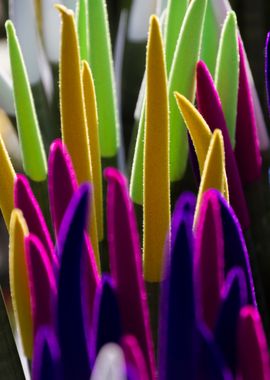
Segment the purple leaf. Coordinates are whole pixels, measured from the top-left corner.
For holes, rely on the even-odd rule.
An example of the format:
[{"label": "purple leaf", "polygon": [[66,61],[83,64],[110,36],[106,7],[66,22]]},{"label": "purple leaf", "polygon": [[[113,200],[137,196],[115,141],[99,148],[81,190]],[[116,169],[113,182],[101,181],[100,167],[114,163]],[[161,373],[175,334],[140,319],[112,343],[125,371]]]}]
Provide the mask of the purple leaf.
[{"label": "purple leaf", "polygon": [[54,251],[53,243],[50,236],[46,223],[41,210],[37,201],[32,191],[28,181],[24,175],[18,173],[14,186],[14,204],[15,208],[19,208],[23,213],[25,219],[30,233],[32,233],[39,238],[45,249],[52,265],[57,268],[58,266],[58,261]]},{"label": "purple leaf", "polygon": [[58,287],[57,314],[57,323],[59,338],[59,343],[61,351],[64,370],[64,377],[66,380],[77,378],[81,380],[89,380],[90,374],[90,360],[88,350],[88,345],[89,335],[87,337],[84,322],[85,318],[84,313],[88,305],[84,305],[86,301],[83,297],[81,291],[81,268],[84,240],[84,232],[86,227],[86,223],[89,219],[89,211],[91,188],[89,184],[82,184],[72,197],[61,224],[57,246],[60,263]]},{"label": "purple leaf", "polygon": [[243,228],[244,229],[248,228],[250,224],[249,215],[240,177],[233,150],[231,144],[229,135],[219,96],[210,73],[207,68],[204,62],[200,61],[197,65],[197,96],[198,108],[212,132],[217,128],[221,130],[224,140],[225,158],[226,170],[229,188],[230,202],[238,217]]},{"label": "purple leaf", "polygon": [[55,319],[54,310],[55,312],[55,303],[57,294],[57,290],[55,280],[55,276],[53,271],[46,251],[40,240],[32,234],[31,234],[25,238],[26,260],[29,277],[30,293],[33,322],[34,332],[34,336],[36,336],[38,329],[43,326],[54,327]]},{"label": "purple leaf", "polygon": [[134,335],[138,341],[144,355],[148,369],[149,376],[150,380],[155,378],[155,371],[154,356],[146,294],[143,277],[142,270],[141,252],[136,222],[135,214],[132,203],[129,197],[126,180],[120,172],[113,168],[110,168],[105,171],[105,176],[108,182],[107,205],[108,235],[109,250],[111,271],[116,286],[122,318],[124,333]]},{"label": "purple leaf", "polygon": [[253,182],[261,177],[261,170],[262,160],[259,147],[259,142],[257,132],[255,113],[251,91],[249,86],[248,75],[246,65],[246,60],[242,40],[238,38],[240,61],[238,101],[236,128],[236,136],[235,155],[243,184]]},{"label": "purple leaf", "polygon": [[159,321],[160,321],[159,338],[159,379],[162,380],[168,379],[172,380],[181,378],[190,380],[194,379],[195,332],[196,328],[195,315],[195,307],[193,277],[193,241],[192,226],[194,213],[195,199],[189,194],[184,194],[177,203],[172,218],[171,241],[171,247],[170,252],[167,252],[164,279],[161,290],[161,301]]},{"label": "purple leaf", "polygon": [[221,292],[224,282],[224,258],[223,235],[223,230],[221,218],[221,214],[219,202],[215,192],[209,189],[203,196],[197,222],[195,233],[195,256],[194,263],[196,291],[198,299],[197,303],[198,305],[200,316],[209,329],[212,330],[215,324],[220,303]]}]

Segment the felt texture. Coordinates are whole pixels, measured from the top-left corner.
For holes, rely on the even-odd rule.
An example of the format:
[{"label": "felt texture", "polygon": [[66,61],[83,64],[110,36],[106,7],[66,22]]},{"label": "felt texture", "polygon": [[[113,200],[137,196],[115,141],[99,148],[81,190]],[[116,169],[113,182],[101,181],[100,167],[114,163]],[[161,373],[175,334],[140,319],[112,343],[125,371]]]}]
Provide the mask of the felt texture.
[{"label": "felt texture", "polygon": [[[194,88],[195,82],[194,68],[199,56],[200,44],[205,6],[205,0],[196,0],[190,4],[185,15],[177,42],[173,61],[169,74],[168,72],[169,80],[168,86],[169,90],[170,120],[170,181],[173,182],[181,179],[185,171],[188,153],[188,145],[184,123],[178,111],[173,94],[177,90],[184,94],[193,101],[195,96]],[[130,185],[130,192],[133,201],[139,205],[143,205],[143,184],[144,160],[145,114],[144,109],[142,109],[133,161]],[[189,49],[192,45],[192,50]]]},{"label": "felt texture", "polygon": [[14,206],[22,211],[24,217],[26,221],[30,233],[32,233],[39,238],[45,249],[52,266],[58,267],[58,260],[55,254],[53,245],[48,228],[39,205],[33,193],[29,183],[25,176],[21,174],[17,174],[14,186]]},{"label": "felt texture", "polygon": [[202,196],[205,191],[211,188],[216,189],[224,194],[228,201],[228,193],[223,190],[228,188],[223,184],[227,182],[227,178],[225,175],[225,161],[224,146],[222,134],[220,130],[216,129],[213,133],[206,158],[198,194],[194,220],[194,226],[196,226],[198,213],[199,212]]},{"label": "felt texture", "polygon": [[90,49],[89,61],[95,84],[99,125],[99,135],[101,147],[101,157],[113,157],[117,155],[119,140],[118,133],[119,124],[118,120],[116,96],[112,57],[111,45],[106,4],[105,0],[88,0],[89,49]]},{"label": "felt texture", "polygon": [[80,51],[80,56],[81,60],[88,60],[89,54],[89,49],[88,32],[89,34],[88,27],[88,20],[87,5],[86,0],[79,0],[77,3],[76,15],[77,29],[79,43]]},{"label": "felt texture", "polygon": [[14,207],[14,195],[13,197],[14,190],[14,186],[15,178],[16,174],[11,162],[7,151],[2,138],[0,135],[0,163],[1,161],[0,170],[0,186],[1,190],[0,197],[0,205],[1,211],[7,228],[9,231],[11,213]]},{"label": "felt texture", "polygon": [[178,379],[180,374],[182,379],[195,379],[194,375],[195,335],[195,307],[193,277],[193,242],[192,227],[194,207],[191,211],[189,196],[184,195],[177,204],[172,218],[171,249],[167,253],[164,269],[165,272],[161,290],[160,310],[159,317],[159,379]]},{"label": "felt texture", "polygon": [[139,345],[138,341],[134,336],[130,335],[126,335],[122,338],[121,343],[121,347],[122,347],[125,358],[125,360],[127,367],[131,367],[134,374],[134,379],[141,380],[146,380],[150,379],[149,374],[148,376],[148,371],[145,360],[145,357]]},{"label": "felt texture", "polygon": [[242,230],[236,216],[234,212],[225,199],[217,191],[216,194],[219,200],[221,211],[221,217],[223,228],[224,249],[225,269],[226,274],[233,268],[237,266],[241,267],[245,274],[247,289],[248,299],[248,303],[252,304],[256,307],[256,300],[253,280],[249,258]]},{"label": "felt texture", "polygon": [[270,112],[270,31],[267,35],[266,41],[265,52],[265,72],[266,88],[267,98],[268,108],[269,114]]},{"label": "felt texture", "polygon": [[[50,147],[48,180],[50,203],[51,213],[56,236],[58,236],[60,226],[72,197],[78,187],[77,181],[70,157],[62,141],[60,139],[55,141]],[[81,269],[82,277],[81,275],[82,296],[88,306],[86,312],[86,318],[85,322],[87,327],[91,324],[94,299],[97,285],[99,281],[99,277],[98,270],[100,263],[96,262],[92,246],[86,231],[85,231],[84,235],[82,260]]]},{"label": "felt texture", "polygon": [[215,192],[208,190],[203,194],[200,210],[198,217],[196,229],[194,232],[195,242],[194,265],[194,271],[197,299],[198,311],[203,321],[210,330],[213,330],[216,320],[220,303],[221,292],[224,282],[224,258],[223,235],[223,229],[219,202]]},{"label": "felt texture", "polygon": [[65,146],[59,138],[51,144],[48,163],[49,168],[48,175],[48,185],[50,205],[50,209],[55,235],[57,238],[63,217],[74,192],[77,190],[78,186],[76,175],[69,155]]},{"label": "felt texture", "polygon": [[216,61],[219,43],[219,36],[220,34],[219,27],[217,24],[215,14],[213,7],[212,0],[208,0],[206,9],[204,25],[201,48],[200,59],[204,61],[209,69],[209,70],[213,76],[215,72]]},{"label": "felt texture", "polygon": [[215,72],[215,79],[216,87],[220,97],[225,118],[230,137],[231,142],[233,149],[235,146],[235,132],[236,126],[237,104],[238,93],[239,75],[239,56],[237,34],[237,22],[235,13],[232,11],[228,13],[223,26],[220,39],[219,47]]},{"label": "felt texture", "polygon": [[174,92],[177,91],[181,93],[185,96],[193,103],[195,95],[195,66],[199,56],[206,4],[206,0],[193,0],[190,4],[186,13],[177,43],[174,57],[169,77],[168,89],[169,95],[170,119],[170,175],[171,183],[181,179],[185,171],[188,153],[188,144],[184,122],[179,112],[174,96]]},{"label": "felt texture", "polygon": [[105,177],[108,181],[107,194],[107,212],[108,240],[111,274],[115,282],[121,313],[121,317],[124,333],[133,335],[137,340],[142,350],[146,362],[149,379],[154,379],[155,375],[155,362],[148,309],[146,293],[142,270],[142,262],[139,235],[137,229],[135,213],[131,199],[129,198],[126,180],[120,172],[112,168],[108,168],[105,172]]},{"label": "felt texture", "polygon": [[164,248],[166,237],[170,227],[170,190],[169,167],[169,123],[167,86],[165,62],[162,40],[159,23],[157,18],[153,16],[150,22],[149,39],[147,48],[146,69],[146,108],[145,131],[144,158],[143,189],[143,223],[144,227],[143,242],[143,254],[144,276],[145,280],[149,282],[157,282],[161,280]]},{"label": "felt texture", "polygon": [[93,194],[95,203],[97,226],[99,241],[103,240],[104,234],[104,230],[103,221],[104,217],[103,212],[103,203],[102,180],[101,165],[100,146],[98,130],[99,123],[98,122],[97,108],[95,90],[94,83],[90,67],[86,61],[83,62],[82,77],[83,81],[84,101],[85,106],[87,123],[87,127],[89,139],[90,153],[92,166],[93,186],[94,190]]},{"label": "felt texture", "polygon": [[88,215],[91,191],[91,187],[87,184],[82,184],[72,197],[61,224],[58,239],[58,243],[57,248],[61,263],[59,273],[58,283],[57,316],[57,327],[60,347],[62,355],[63,370],[65,380],[77,378],[89,380],[90,375],[90,360],[87,343],[88,338],[85,331],[84,316],[85,310],[88,306],[81,296],[81,266],[83,250],[84,232]]},{"label": "felt texture", "polygon": [[209,146],[212,134],[210,129],[203,118],[192,104],[187,98],[180,94],[176,92],[175,95],[176,100],[179,110],[181,113],[189,132],[189,134],[193,143],[198,160],[199,167],[201,176],[203,171],[203,170],[207,153]]},{"label": "felt texture", "polygon": [[99,354],[96,360],[90,380],[126,380],[126,367],[124,359],[124,355],[120,346],[114,343],[108,343],[101,349]]},{"label": "felt texture", "polygon": [[236,136],[235,155],[242,181],[245,184],[253,182],[257,180],[261,177],[261,173],[262,159],[260,151],[256,123],[253,100],[248,80],[248,76],[245,59],[245,55],[242,40],[238,38],[240,61],[239,83],[236,128]]},{"label": "felt texture", "polygon": [[[60,66],[60,99],[61,121],[61,130],[63,140],[71,157],[79,184],[85,181],[93,182],[92,167],[87,129],[86,115],[83,94],[83,89],[80,66],[79,49],[73,12],[63,6],[58,4],[56,6],[60,13],[62,18],[61,39]],[[96,257],[99,256],[95,204],[91,205],[91,213],[89,225],[91,240]]]},{"label": "felt texture", "polygon": [[221,305],[214,333],[216,342],[224,356],[225,361],[228,366],[234,375],[236,374],[237,366],[237,326],[240,309],[247,304],[247,293],[245,276],[241,268],[236,267],[228,273],[224,286]]},{"label": "felt texture", "polygon": [[[188,99],[176,92],[175,95],[177,104],[185,123],[187,127],[195,149],[198,158],[198,162],[200,170],[201,175],[202,175],[208,150],[210,145],[211,139],[213,134],[211,133],[210,129],[200,114]],[[229,192],[227,183],[225,167],[224,168],[224,193],[228,195]]]},{"label": "felt texture", "polygon": [[115,343],[119,344],[122,336],[122,327],[119,307],[116,290],[112,280],[109,276],[103,275],[101,283],[97,289],[94,308],[93,329],[93,341],[91,357],[93,364],[101,348],[108,343]]},{"label": "felt texture", "polygon": [[[245,58],[248,74],[248,79],[252,94],[255,110],[255,114],[260,142],[260,146],[261,150],[267,150],[269,147],[269,139],[268,135],[265,121],[264,116],[260,102],[256,89],[255,85],[251,71],[247,58]],[[211,0],[212,5],[215,12],[216,22],[218,29],[221,31],[223,24],[228,12],[231,10],[230,2],[227,0],[222,0],[214,1],[216,0]],[[240,35],[239,30],[238,33]]]},{"label": "felt texture", "polygon": [[208,330],[203,324],[199,323],[197,327],[198,356],[196,367],[196,379],[203,380],[232,380],[233,376],[226,365],[223,357],[212,335]]},{"label": "felt texture", "polygon": [[6,23],[6,28],[13,83],[13,89],[17,124],[22,155],[23,166],[26,173],[33,181],[45,181],[47,174],[47,166],[46,157],[41,136],[34,104],[33,98],[22,54],[14,27],[11,21],[9,19]]},{"label": "felt texture", "polygon": [[54,310],[55,312],[55,304],[57,292],[55,277],[46,251],[40,240],[34,235],[30,233],[29,236],[25,236],[25,242],[26,262],[29,279],[31,306],[31,310],[33,321],[33,331],[34,341],[39,327],[46,326],[53,327],[55,319]]},{"label": "felt texture", "polygon": [[189,1],[187,0],[182,1],[174,0],[169,0],[167,6],[167,13],[165,21],[165,37],[164,35],[165,43],[165,47],[166,65],[169,73],[171,67],[174,55],[178,37],[181,29],[182,24],[188,5]]},{"label": "felt texture", "polygon": [[243,380],[251,380],[256,378],[256,380],[265,380],[270,378],[269,356],[265,334],[264,334],[262,322],[258,310],[252,306],[246,306],[241,309],[239,317],[237,334],[238,354],[239,372]]},{"label": "felt texture", "polygon": [[197,91],[196,95],[197,99],[198,109],[210,128],[212,132],[217,128],[221,129],[224,141],[225,161],[230,197],[230,202],[236,213],[240,221],[243,228],[245,229],[249,227],[250,223],[249,215],[241,181],[237,165],[232,148],[220,100],[212,78],[204,62],[200,61],[197,65]]},{"label": "felt texture", "polygon": [[35,340],[34,347],[34,352],[32,364],[32,369],[31,376],[32,380],[59,380],[63,379],[61,369],[61,356],[59,346],[55,335],[52,329],[47,327],[43,327],[38,330]]},{"label": "felt texture", "polygon": [[33,325],[31,312],[30,295],[29,283],[26,262],[24,240],[28,233],[28,228],[21,211],[17,209],[14,209],[11,214],[10,227],[9,258],[9,271],[10,287],[12,304],[22,343],[24,355],[30,359],[32,358],[33,344]]}]

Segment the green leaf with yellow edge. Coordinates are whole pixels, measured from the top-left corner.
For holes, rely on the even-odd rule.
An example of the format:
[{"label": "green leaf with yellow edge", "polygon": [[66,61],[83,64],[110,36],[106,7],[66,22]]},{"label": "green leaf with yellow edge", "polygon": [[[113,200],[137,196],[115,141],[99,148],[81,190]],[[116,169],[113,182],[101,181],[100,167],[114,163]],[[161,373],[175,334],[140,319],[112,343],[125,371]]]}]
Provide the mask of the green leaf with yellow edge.
[{"label": "green leaf with yellow edge", "polygon": [[[87,128],[86,114],[84,104],[83,89],[80,63],[79,48],[73,11],[69,10],[63,6],[58,4],[55,6],[61,14],[62,21],[61,32],[60,70],[60,96],[61,126],[62,138],[67,148],[72,160],[79,184],[86,182],[93,182],[92,169],[88,135]],[[100,267],[100,263],[98,243],[95,204],[92,200],[90,222],[90,235],[98,267]]]},{"label": "green leaf with yellow edge", "polygon": [[83,80],[84,100],[87,122],[91,160],[92,166],[92,170],[94,190],[93,194],[95,203],[99,241],[103,240],[104,234],[103,217],[104,219],[103,210],[103,202],[102,181],[101,162],[100,147],[98,131],[98,119],[96,103],[95,89],[92,74],[89,65],[86,61],[83,61],[83,65],[82,76]]},{"label": "green leaf with yellow edge", "polygon": [[76,12],[77,16],[77,27],[78,35],[80,50],[80,54],[81,60],[88,60],[89,54],[88,33],[88,20],[87,9],[86,0],[79,0],[77,3],[77,8]]},{"label": "green leaf with yellow edge", "polygon": [[11,214],[10,229],[9,260],[9,272],[11,296],[14,313],[22,343],[23,350],[25,355],[28,359],[32,359],[33,345],[33,324],[31,312],[30,293],[26,260],[24,239],[28,236],[29,233],[27,225],[22,213],[19,209],[14,209]]},{"label": "green leaf with yellow edge", "polygon": [[206,9],[204,26],[203,33],[201,50],[200,59],[204,61],[208,68],[212,76],[214,76],[216,64],[218,50],[219,44],[219,38],[220,32],[219,27],[217,23],[215,13],[213,7],[212,0],[208,0]]},{"label": "green leaf with yellow edge", "polygon": [[204,22],[204,18],[207,0],[193,0],[190,4],[186,13],[178,40],[172,66],[169,77],[169,96],[170,118],[170,176],[171,182],[175,182],[181,179],[184,174],[186,167],[188,155],[188,141],[184,122],[179,112],[174,96],[174,92],[177,91],[187,97],[190,101],[194,102],[195,92],[195,80],[196,64],[198,60],[200,51],[203,28]]},{"label": "green leaf with yellow edge", "polygon": [[22,155],[23,165],[26,174],[34,181],[40,182],[45,180],[47,176],[47,161],[41,136],[30,86],[21,51],[14,27],[11,21],[9,19],[6,23],[6,27],[9,52],[13,82],[14,96],[17,124]]},{"label": "green leaf with yellow edge", "polygon": [[235,134],[237,110],[239,74],[239,55],[237,35],[237,22],[235,13],[231,10],[228,14],[224,23],[221,35],[217,59],[215,75],[215,84],[220,97],[225,118],[231,141],[233,148],[235,145]]},{"label": "green leaf with yellow edge", "polygon": [[206,158],[198,194],[194,218],[194,227],[196,226],[198,215],[203,194],[207,190],[212,188],[217,190],[223,194],[229,203],[228,194],[225,194],[224,189],[229,187],[223,182],[227,182],[227,178],[224,174],[225,168],[225,159],[224,144],[222,134],[220,130],[216,129],[212,135],[210,144]]},{"label": "green leaf with yellow edge", "polygon": [[108,18],[105,0],[88,0],[88,15],[89,37],[89,46],[90,52],[89,61],[94,80],[96,93],[99,124],[99,132],[101,152],[101,156],[105,158],[111,158],[117,156],[119,140],[118,133],[118,121],[117,106],[114,73],[113,69],[111,45],[109,31]]},{"label": "green leaf with yellow edge", "polygon": [[169,0],[167,7],[167,13],[165,23],[165,54],[166,60],[167,70],[169,73],[172,63],[178,38],[183,20],[188,6],[189,0]]},{"label": "green leaf with yellow edge", "polygon": [[143,249],[144,277],[147,282],[157,282],[161,280],[163,261],[163,256],[166,237],[170,227],[170,190],[169,167],[169,113],[168,104],[167,81],[164,52],[161,33],[158,19],[154,15],[150,22],[149,40],[147,49],[146,70],[146,107],[144,157],[144,187],[143,216],[144,226]]}]

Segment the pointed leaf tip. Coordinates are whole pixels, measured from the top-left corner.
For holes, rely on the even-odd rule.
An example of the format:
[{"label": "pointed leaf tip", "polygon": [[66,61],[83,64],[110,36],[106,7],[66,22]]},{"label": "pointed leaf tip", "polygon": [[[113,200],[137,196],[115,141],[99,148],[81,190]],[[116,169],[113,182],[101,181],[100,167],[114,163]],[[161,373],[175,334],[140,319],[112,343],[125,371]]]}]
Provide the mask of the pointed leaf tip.
[{"label": "pointed leaf tip", "polygon": [[11,295],[12,303],[15,316],[22,342],[24,352],[27,358],[31,359],[33,348],[33,325],[31,311],[30,297],[29,278],[27,268],[24,239],[29,233],[28,228],[22,213],[20,209],[14,209],[12,212],[10,222],[10,232],[9,255],[9,272]]},{"label": "pointed leaf tip", "polygon": [[210,189],[205,192],[203,196],[195,232],[195,251],[194,262],[196,283],[196,287],[198,298],[198,310],[207,326],[212,330],[216,320],[220,302],[221,292],[224,282],[224,257],[223,234],[220,205],[216,192]]},{"label": "pointed leaf tip", "polygon": [[[104,173],[105,177],[108,181],[107,200],[107,211],[108,237],[111,273],[116,285],[123,326],[125,333],[134,335],[140,344],[148,369],[150,379],[154,378],[155,371],[154,366],[154,358],[153,345],[151,335],[148,307],[146,300],[146,292],[143,279],[141,253],[139,238],[136,221],[135,213],[132,202],[128,194],[127,183],[126,179],[117,169],[111,168],[107,168]],[[130,303],[131,307],[127,309],[126,304]]]},{"label": "pointed leaf tip", "polygon": [[170,189],[169,166],[169,109],[168,104],[167,81],[163,43],[158,19],[153,17],[150,24],[146,63],[146,95],[145,130],[143,186],[144,191],[143,196],[143,212],[144,234],[143,236],[144,274],[146,281],[152,282],[156,282],[160,281],[162,274],[163,253],[167,234],[170,228]]},{"label": "pointed leaf tip", "polygon": [[57,258],[56,258],[53,245],[48,228],[46,224],[45,220],[39,205],[33,193],[29,183],[26,177],[22,174],[18,174],[15,181],[14,190],[14,203],[15,207],[21,209],[29,229],[30,233],[32,233],[38,237],[46,249],[47,253],[52,265],[58,266]]},{"label": "pointed leaf tip", "polygon": [[177,378],[177,374],[181,373],[183,377],[192,378],[194,357],[195,304],[194,302],[193,279],[193,242],[192,225],[193,213],[185,198],[179,200],[172,219],[172,227],[171,248],[167,255],[165,262],[165,271],[161,294],[159,344],[159,374],[161,380],[169,378]]},{"label": "pointed leaf tip", "polygon": [[14,96],[17,124],[18,125],[19,139],[22,152],[23,164],[25,171],[32,180],[39,182],[45,180],[47,176],[47,163],[46,156],[40,131],[37,117],[33,98],[23,58],[20,46],[16,34],[15,29],[11,21],[9,19],[6,23],[7,38],[8,42],[12,76],[13,80]]},{"label": "pointed leaf tip", "polygon": [[40,240],[35,235],[31,234],[25,238],[26,259],[29,276],[29,282],[31,298],[31,306],[33,319],[34,337],[35,337],[39,328],[47,325],[52,327],[54,323],[54,310],[57,291],[56,286],[54,269],[50,262],[46,251]]},{"label": "pointed leaf tip", "polygon": [[86,326],[85,322],[87,304],[85,298],[83,303],[81,290],[82,286],[81,275],[83,247],[85,226],[87,221],[90,201],[91,188],[90,184],[82,184],[73,196],[66,211],[60,227],[57,247],[61,263],[59,273],[58,288],[57,311],[57,325],[60,349],[62,353],[62,357],[64,376],[68,378],[89,378],[90,374],[90,361],[88,349],[88,342],[86,338]]},{"label": "pointed leaf tip", "polygon": [[112,280],[109,275],[103,275],[101,283],[96,294],[94,315],[93,326],[93,335],[92,358],[93,362],[94,362],[101,348],[106,344],[111,342],[114,343],[120,343],[122,335],[122,326],[119,307],[118,302],[117,294],[115,286]]},{"label": "pointed leaf tip", "polygon": [[252,306],[246,306],[241,309],[238,324],[238,337],[237,335],[238,345],[239,371],[245,380],[253,380],[251,379],[262,380],[269,379],[270,377],[269,355],[267,345],[266,337],[264,332],[260,315],[258,310]]}]

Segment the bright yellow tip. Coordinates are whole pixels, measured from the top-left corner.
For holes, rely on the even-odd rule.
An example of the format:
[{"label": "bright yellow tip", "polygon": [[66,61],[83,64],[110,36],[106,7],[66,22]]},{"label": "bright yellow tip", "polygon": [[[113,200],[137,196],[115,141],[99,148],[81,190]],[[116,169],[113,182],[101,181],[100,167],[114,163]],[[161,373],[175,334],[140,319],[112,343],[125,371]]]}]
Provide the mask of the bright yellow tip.
[{"label": "bright yellow tip", "polygon": [[220,130],[216,129],[213,134],[211,140],[204,167],[202,175],[201,180],[197,201],[194,220],[194,228],[196,225],[202,197],[204,192],[209,189],[212,188],[216,189],[222,193],[227,199],[229,202],[228,196],[228,192],[227,179],[225,171],[225,161],[224,144],[222,134]]},{"label": "bright yellow tip", "polygon": [[[86,114],[84,105],[83,88],[81,74],[78,39],[77,40],[76,27],[73,12],[59,4],[55,6],[60,12],[62,19],[61,44],[60,61],[60,98],[61,120],[61,127],[62,137],[65,144],[71,157],[78,180],[79,184],[86,182],[93,182],[89,142],[87,128]],[[100,267],[95,204],[94,200],[91,208],[90,231],[90,235],[98,267]]]},{"label": "bright yellow tip", "polygon": [[166,238],[170,227],[170,192],[169,169],[169,127],[167,83],[164,52],[159,22],[156,16],[151,16],[148,45],[147,50],[146,75],[146,110],[145,133],[144,160],[144,198],[143,202],[144,222],[144,235],[143,242],[144,264],[144,272],[145,280],[149,282],[157,282],[161,280],[163,263],[163,257]]},{"label": "bright yellow tip", "polygon": [[7,229],[9,229],[10,219],[11,213],[14,207],[14,194],[13,196],[15,178],[16,174],[13,167],[1,136],[0,137],[0,190],[1,188],[0,197],[0,206],[4,219]]},{"label": "bright yellow tip", "polygon": [[175,96],[177,103],[179,109],[182,115],[188,130],[194,146],[198,160],[201,175],[202,175],[204,164],[209,146],[212,134],[210,129],[201,115],[187,98],[180,94],[175,91]]},{"label": "bright yellow tip", "polygon": [[60,13],[61,15],[65,16],[69,16],[73,17],[74,16],[74,12],[70,9],[69,9],[65,6],[61,4],[57,3],[55,4],[54,5],[55,9],[57,9]]},{"label": "bright yellow tip", "polygon": [[11,295],[14,312],[22,342],[23,349],[25,354],[28,359],[32,359],[33,341],[33,325],[31,312],[30,293],[26,263],[24,240],[28,233],[28,228],[24,219],[21,210],[15,209],[11,213],[10,228],[9,262],[9,272]]},{"label": "bright yellow tip", "polygon": [[[201,177],[203,172],[206,158],[212,136],[213,135],[209,127],[202,116],[191,102],[185,97],[179,93],[175,92],[175,96],[179,110],[181,112],[187,128],[191,137],[198,160],[200,171]],[[228,184],[227,181],[225,168],[224,171],[224,193],[227,199],[229,198]]]},{"label": "bright yellow tip", "polygon": [[83,79],[84,101],[86,113],[87,123],[87,128],[89,140],[92,169],[94,192],[94,198],[96,211],[97,221],[97,225],[99,241],[102,241],[104,236],[103,227],[103,204],[102,181],[101,159],[100,150],[100,146],[98,128],[98,119],[96,101],[95,91],[93,79],[91,71],[89,66],[87,62],[83,61],[82,77]]}]

